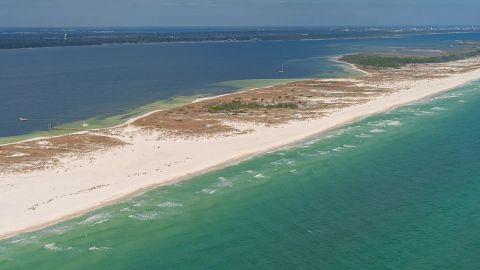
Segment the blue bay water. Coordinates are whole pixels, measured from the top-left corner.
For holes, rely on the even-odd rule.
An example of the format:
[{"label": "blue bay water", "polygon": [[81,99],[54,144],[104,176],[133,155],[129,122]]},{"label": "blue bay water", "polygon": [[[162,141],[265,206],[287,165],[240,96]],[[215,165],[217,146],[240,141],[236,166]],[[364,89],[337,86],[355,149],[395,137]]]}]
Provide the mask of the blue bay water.
[{"label": "blue bay water", "polygon": [[0,242],[0,270],[19,269],[241,269],[477,269],[480,265],[478,253],[480,246],[480,139],[480,82],[475,82],[449,92],[350,124],[303,143],[268,153],[195,178],[155,189],[122,202],[37,232],[24,234]]},{"label": "blue bay water", "polygon": [[[465,34],[422,35],[391,38],[296,41],[201,43],[151,44],[26,49],[0,51],[0,137],[26,134],[39,130],[47,130],[49,124],[65,123],[92,118],[97,116],[102,117],[127,113],[137,107],[159,100],[167,100],[177,96],[190,96],[199,94],[210,95],[220,94],[237,90],[239,86],[221,82],[244,81],[263,79],[285,79],[345,75],[345,66],[332,63],[332,57],[342,54],[363,51],[392,50],[404,47],[411,48],[446,48],[460,40],[480,40],[480,33]],[[32,120],[26,123],[21,123],[17,120],[23,115]],[[277,73],[283,63],[287,72]]]}]

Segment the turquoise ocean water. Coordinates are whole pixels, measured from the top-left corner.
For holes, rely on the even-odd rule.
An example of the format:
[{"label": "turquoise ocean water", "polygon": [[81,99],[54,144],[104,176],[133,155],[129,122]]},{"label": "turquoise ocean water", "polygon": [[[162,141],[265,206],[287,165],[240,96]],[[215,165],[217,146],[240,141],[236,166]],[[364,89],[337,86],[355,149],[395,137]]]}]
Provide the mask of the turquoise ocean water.
[{"label": "turquoise ocean water", "polygon": [[60,224],[35,232],[0,241],[0,269],[68,270],[75,269],[333,269],[480,269],[480,104],[480,82],[475,82],[458,89],[355,122],[300,144],[268,153],[237,164],[184,181],[159,188]]}]

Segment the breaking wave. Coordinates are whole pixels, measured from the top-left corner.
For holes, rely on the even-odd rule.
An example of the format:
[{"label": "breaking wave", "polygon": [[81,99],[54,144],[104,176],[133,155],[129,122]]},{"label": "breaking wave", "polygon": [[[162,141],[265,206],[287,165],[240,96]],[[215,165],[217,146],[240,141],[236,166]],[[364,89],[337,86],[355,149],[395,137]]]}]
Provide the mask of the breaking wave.
[{"label": "breaking wave", "polygon": [[100,224],[107,221],[111,218],[111,214],[107,213],[99,213],[101,214],[96,214],[82,221],[78,222],[79,225]]},{"label": "breaking wave", "polygon": [[157,205],[158,207],[169,208],[174,208],[181,207],[184,205],[180,203],[170,202],[165,202]]}]

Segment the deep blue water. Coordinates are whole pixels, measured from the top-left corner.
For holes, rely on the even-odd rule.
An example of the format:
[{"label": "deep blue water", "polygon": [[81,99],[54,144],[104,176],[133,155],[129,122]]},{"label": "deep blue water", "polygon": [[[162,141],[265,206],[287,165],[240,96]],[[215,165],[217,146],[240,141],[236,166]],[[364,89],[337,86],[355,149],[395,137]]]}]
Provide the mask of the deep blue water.
[{"label": "deep blue water", "polygon": [[[480,34],[445,34],[441,35],[424,35],[390,38],[300,41],[200,43],[150,44],[71,47],[6,50],[0,51],[0,137],[24,134],[39,130],[46,130],[49,123],[62,123],[85,119],[95,116],[104,116],[124,113],[136,107],[158,100],[164,100],[178,96],[190,96],[196,94],[217,94],[237,90],[233,87],[211,85],[220,82],[236,80],[296,78],[339,75],[345,72],[344,67],[330,63],[332,56],[348,53],[370,50],[385,50],[393,47],[430,48],[444,48],[458,40],[480,40]],[[27,116],[32,120],[22,124],[17,120],[21,116]],[[277,72],[283,63],[287,72],[282,74]]]}]

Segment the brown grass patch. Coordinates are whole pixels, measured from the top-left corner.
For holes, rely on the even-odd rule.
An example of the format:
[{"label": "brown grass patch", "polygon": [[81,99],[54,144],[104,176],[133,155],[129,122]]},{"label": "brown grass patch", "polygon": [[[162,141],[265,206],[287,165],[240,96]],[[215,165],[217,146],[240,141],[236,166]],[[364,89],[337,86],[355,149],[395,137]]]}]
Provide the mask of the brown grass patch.
[{"label": "brown grass patch", "polygon": [[61,158],[70,155],[78,155],[109,148],[126,144],[118,139],[109,137],[90,134],[82,134],[80,135],[71,135],[39,140],[0,146],[0,173],[24,172],[27,171],[38,170],[50,168],[59,164]]}]

